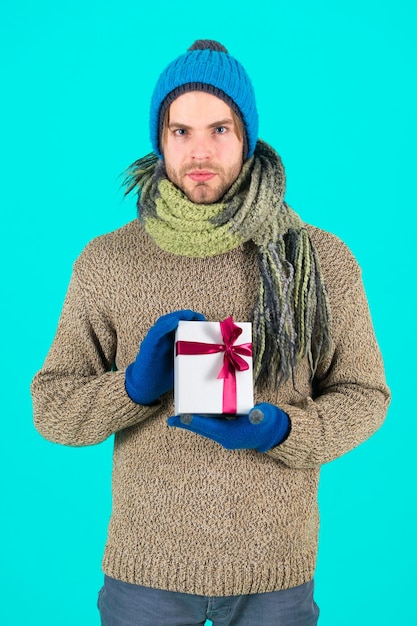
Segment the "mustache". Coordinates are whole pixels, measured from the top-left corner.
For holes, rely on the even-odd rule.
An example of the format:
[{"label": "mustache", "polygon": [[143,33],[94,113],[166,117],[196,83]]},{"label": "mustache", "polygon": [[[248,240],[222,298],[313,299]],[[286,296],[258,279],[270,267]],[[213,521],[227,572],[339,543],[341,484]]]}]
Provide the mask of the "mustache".
[{"label": "mustache", "polygon": [[186,175],[191,172],[196,171],[207,171],[212,172],[218,174],[223,174],[225,169],[218,165],[214,165],[210,163],[199,162],[198,164],[194,163],[187,164],[183,165],[180,169],[180,175]]}]

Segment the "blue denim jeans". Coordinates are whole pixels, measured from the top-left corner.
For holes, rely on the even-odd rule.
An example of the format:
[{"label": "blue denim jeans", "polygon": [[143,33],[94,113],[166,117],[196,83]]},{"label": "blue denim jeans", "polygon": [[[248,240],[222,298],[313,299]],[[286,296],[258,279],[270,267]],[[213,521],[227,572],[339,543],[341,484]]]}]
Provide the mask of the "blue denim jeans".
[{"label": "blue denim jeans", "polygon": [[144,587],[119,581],[106,576],[104,584],[100,592],[98,602],[102,626],[203,626],[209,618],[214,626],[316,626],[319,613],[318,608],[313,598],[314,581],[286,590],[252,595],[217,597],[208,597],[167,591]]}]

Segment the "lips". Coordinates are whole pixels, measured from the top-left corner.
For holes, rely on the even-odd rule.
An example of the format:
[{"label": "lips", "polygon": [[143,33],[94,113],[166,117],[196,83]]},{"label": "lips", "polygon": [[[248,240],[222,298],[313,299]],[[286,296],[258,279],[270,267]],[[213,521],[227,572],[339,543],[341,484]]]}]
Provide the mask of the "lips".
[{"label": "lips", "polygon": [[211,171],[205,170],[195,170],[188,173],[188,177],[195,182],[206,182],[210,180],[216,176],[216,173]]}]

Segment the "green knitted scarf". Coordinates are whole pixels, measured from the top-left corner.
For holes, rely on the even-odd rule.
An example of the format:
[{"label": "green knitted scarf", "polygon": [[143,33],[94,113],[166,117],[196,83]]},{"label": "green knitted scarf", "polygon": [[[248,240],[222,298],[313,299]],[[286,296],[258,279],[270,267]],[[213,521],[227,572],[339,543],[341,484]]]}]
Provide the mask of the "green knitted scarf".
[{"label": "green knitted scarf", "polygon": [[253,311],[254,376],[255,380],[266,375],[276,386],[293,376],[296,365],[302,359],[308,357],[313,377],[319,359],[328,352],[330,345],[330,310],[317,255],[306,229],[297,214],[284,202],[285,186],[285,173],[280,157],[268,144],[259,140],[254,155],[245,162],[238,178],[219,203],[210,204],[194,204],[167,178],[163,161],[151,154],[137,161],[128,169],[125,181],[126,195],[136,188],[138,192],[138,212],[146,230],[160,248],[176,255],[202,257],[225,253],[248,241],[252,240],[258,247],[260,276],[258,295]]}]

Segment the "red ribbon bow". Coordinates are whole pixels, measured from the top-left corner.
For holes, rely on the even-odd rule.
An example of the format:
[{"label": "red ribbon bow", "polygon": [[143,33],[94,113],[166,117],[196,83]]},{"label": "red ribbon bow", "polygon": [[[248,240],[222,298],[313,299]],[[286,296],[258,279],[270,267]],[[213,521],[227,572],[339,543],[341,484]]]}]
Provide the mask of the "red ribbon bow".
[{"label": "red ribbon bow", "polygon": [[232,316],[220,322],[220,328],[224,344],[211,344],[202,342],[184,341],[178,341],[176,344],[176,355],[193,355],[212,354],[220,352],[224,352],[223,365],[217,379],[224,379],[223,388],[223,395],[222,412],[225,414],[236,414],[237,410],[236,377],[236,370],[241,371],[245,371],[249,369],[249,364],[239,355],[252,356],[252,343],[245,343],[234,346],[235,342],[242,333],[242,329],[233,322]]}]

